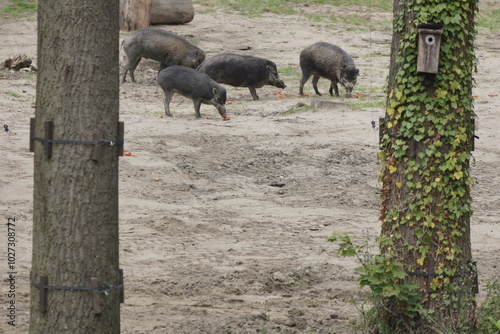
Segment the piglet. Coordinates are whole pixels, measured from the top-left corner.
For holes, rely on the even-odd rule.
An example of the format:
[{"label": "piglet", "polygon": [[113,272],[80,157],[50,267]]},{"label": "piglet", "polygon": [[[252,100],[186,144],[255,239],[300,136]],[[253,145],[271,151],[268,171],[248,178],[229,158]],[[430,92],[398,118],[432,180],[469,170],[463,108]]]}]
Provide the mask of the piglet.
[{"label": "piglet", "polygon": [[165,98],[164,100],[165,112],[166,116],[172,116],[170,112],[169,106],[172,96],[176,93],[193,100],[196,118],[201,118],[200,109],[201,103],[214,105],[223,119],[227,119],[225,106],[226,100],[226,89],[217,83],[206,74],[199,72],[192,68],[179,65],[174,65],[160,71],[157,78],[159,86],[163,89]]}]

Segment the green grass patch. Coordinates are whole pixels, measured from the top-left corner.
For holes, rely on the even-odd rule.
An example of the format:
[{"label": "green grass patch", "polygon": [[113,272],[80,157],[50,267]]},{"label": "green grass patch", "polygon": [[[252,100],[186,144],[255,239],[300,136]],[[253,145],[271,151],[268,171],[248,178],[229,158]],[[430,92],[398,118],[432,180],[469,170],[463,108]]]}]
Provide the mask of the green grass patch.
[{"label": "green grass patch", "polygon": [[[334,0],[313,0],[307,1],[308,6],[317,5],[322,5],[337,6],[345,8],[352,6],[365,7],[365,13],[359,13],[359,10],[354,10],[348,15],[336,15],[333,7],[325,7],[325,10],[319,13],[309,13],[304,5],[304,0],[194,0],[195,3],[206,7],[199,9],[202,13],[218,9],[227,12],[237,13],[250,16],[258,16],[267,13],[286,15],[291,15],[295,14],[300,15],[310,21],[335,29],[336,25],[341,24],[346,25],[346,29],[350,31],[367,31],[373,23],[366,20],[366,15],[369,11],[383,11],[392,12],[392,0],[352,0],[348,1]],[[376,25],[390,28],[393,22],[386,20],[382,22],[378,21]]]},{"label": "green grass patch", "polygon": [[296,12],[286,0],[195,0],[194,3],[226,10],[238,12],[251,15],[268,13],[287,14],[292,14]]},{"label": "green grass patch", "polygon": [[[335,9],[328,9],[321,13],[309,13],[305,14],[308,20],[317,23],[323,23],[325,28],[338,29],[337,25],[340,24],[347,26],[345,29],[349,31],[366,31],[373,28],[375,25],[378,29],[382,29],[389,32],[392,28],[392,19],[382,19],[374,14],[370,14],[367,10],[354,10],[348,15],[338,15],[335,13]],[[370,10],[380,10],[372,6]],[[387,10],[387,12],[391,12],[391,10]],[[342,5],[347,7],[347,4]],[[301,12],[305,12],[302,9]]]},{"label": "green grass patch", "polygon": [[278,68],[278,72],[280,77],[282,80],[293,81],[300,81],[302,74],[301,70],[299,67],[289,66],[288,67]]},{"label": "green grass patch", "polygon": [[13,97],[17,98],[21,97],[20,95],[16,93],[11,91],[7,91],[7,94]]},{"label": "green grass patch", "polygon": [[33,13],[37,11],[37,0],[10,0],[6,6],[2,6],[1,11],[8,14],[16,14],[29,13]]},{"label": "green grass patch", "polygon": [[477,24],[478,28],[483,28],[492,31],[499,31],[500,29],[500,8],[496,9],[492,9],[487,11],[480,11],[477,16]]},{"label": "green grass patch", "polygon": [[[269,13],[282,14],[294,14],[298,12],[296,6],[305,4],[303,0],[195,0],[194,3],[210,7],[221,8],[221,9],[239,12],[250,15]],[[311,0],[306,2],[310,5],[319,4],[338,6],[363,6],[370,7],[373,9],[391,11],[393,0],[351,0],[346,3],[346,1],[338,0]]]},{"label": "green grass patch", "polygon": [[288,110],[283,113],[283,115],[290,115],[303,112],[314,112],[315,110],[311,105],[303,103],[297,103],[295,106]]},{"label": "green grass patch", "polygon": [[[393,7],[393,0],[351,0],[347,1],[343,0],[313,0],[307,2],[310,4],[327,4],[335,6],[362,6],[369,7],[380,10],[392,11]],[[305,1],[298,0],[292,0],[288,1],[297,4],[301,4]]]},{"label": "green grass patch", "polygon": [[380,52],[373,52],[366,54],[364,57],[364,58],[369,59],[377,57],[377,58],[380,57],[384,57],[385,55]]},{"label": "green grass patch", "polygon": [[370,100],[369,100],[365,98],[362,98],[358,99],[354,99],[346,100],[346,105],[352,110],[360,110],[367,109],[380,108],[384,108],[386,103],[384,99]]}]

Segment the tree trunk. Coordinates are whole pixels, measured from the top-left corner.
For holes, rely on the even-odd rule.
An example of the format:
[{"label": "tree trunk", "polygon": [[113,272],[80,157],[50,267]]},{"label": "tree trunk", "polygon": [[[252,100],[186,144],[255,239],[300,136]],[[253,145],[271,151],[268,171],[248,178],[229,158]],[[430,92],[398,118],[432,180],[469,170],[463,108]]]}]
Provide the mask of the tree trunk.
[{"label": "tree trunk", "polygon": [[148,27],[150,23],[152,0],[120,0],[120,29],[128,31],[137,30]]},{"label": "tree trunk", "polygon": [[[120,286],[118,235],[118,167],[117,146],[99,145],[100,153],[92,157],[94,145],[70,143],[53,143],[51,155],[47,157],[44,143],[37,140],[33,143],[35,151],[33,233],[33,245],[31,281],[30,333],[120,333],[120,289],[112,289],[107,293],[79,290],[67,290],[43,286],[71,287]],[[119,0],[82,2],[38,0],[38,62],[35,137],[45,138],[44,127],[46,121],[53,121],[53,140],[91,141],[101,139],[95,133],[101,131],[103,139],[113,139],[117,133],[119,105]],[[47,298],[46,304],[41,297],[45,291]],[[44,284],[42,277],[48,278]]]},{"label": "tree trunk", "polygon": [[[475,69],[474,43],[475,33],[474,19],[478,0],[466,0],[459,2],[424,0],[420,1],[396,0],[394,4],[394,27],[388,88],[387,110],[382,141],[384,168],[382,174],[383,183],[381,216],[382,226],[381,251],[386,258],[401,263],[407,275],[401,284],[410,282],[418,285],[419,300],[416,306],[407,299],[403,304],[391,303],[389,297],[384,300],[384,326],[396,333],[419,333],[436,332],[473,333],[475,304],[473,289],[475,274],[471,253],[470,233],[471,199],[470,192],[471,182],[469,161],[473,137],[472,75]],[[438,74],[417,73],[418,27],[439,28],[437,22],[443,24]]]}]

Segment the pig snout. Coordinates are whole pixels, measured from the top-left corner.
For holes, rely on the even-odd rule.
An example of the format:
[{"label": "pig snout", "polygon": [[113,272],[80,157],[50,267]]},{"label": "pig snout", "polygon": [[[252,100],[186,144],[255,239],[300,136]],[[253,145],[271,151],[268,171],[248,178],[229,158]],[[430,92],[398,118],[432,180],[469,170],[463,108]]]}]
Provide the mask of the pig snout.
[{"label": "pig snout", "polygon": [[217,87],[213,87],[212,89],[213,97],[211,100],[212,103],[216,108],[221,116],[222,117],[227,117],[225,104],[226,102],[226,91],[222,87],[218,88]]},{"label": "pig snout", "polygon": [[280,79],[276,68],[270,65],[268,65],[267,64],[266,69],[268,73],[268,84],[282,89],[286,88],[286,86],[284,82]]},{"label": "pig snout", "polygon": [[346,89],[346,93],[347,97],[352,95],[352,91],[357,82],[357,75],[359,74],[359,70],[353,67],[347,67],[343,72],[340,82],[340,84]]},{"label": "pig snout", "polygon": [[285,83],[281,80],[278,80],[275,84],[276,87],[284,89],[285,87],[286,89],[286,87]]},{"label": "pig snout", "polygon": [[226,109],[225,105],[221,105],[219,104],[215,106],[221,116],[221,117],[226,118],[227,116]]},{"label": "pig snout", "polygon": [[205,59],[205,52],[200,50],[195,50],[194,55],[192,55],[191,65],[190,67],[195,69],[198,68]]},{"label": "pig snout", "polygon": [[347,97],[352,95],[352,91],[356,83],[350,82],[341,82],[342,86],[345,88]]}]

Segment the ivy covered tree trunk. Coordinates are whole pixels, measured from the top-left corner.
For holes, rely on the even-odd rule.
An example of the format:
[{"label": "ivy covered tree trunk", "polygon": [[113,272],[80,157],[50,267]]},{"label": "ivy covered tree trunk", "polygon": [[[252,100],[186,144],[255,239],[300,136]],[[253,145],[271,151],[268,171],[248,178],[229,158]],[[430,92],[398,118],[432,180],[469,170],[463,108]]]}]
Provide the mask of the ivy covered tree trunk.
[{"label": "ivy covered tree trunk", "polygon": [[[474,51],[475,28],[474,21],[478,0],[395,0],[394,5],[394,28],[386,114],[383,129],[381,157],[384,165],[381,176],[383,182],[381,215],[382,231],[380,242],[382,257],[379,263],[396,263],[406,274],[404,278],[396,278],[394,289],[380,290],[379,307],[382,333],[474,333],[475,317],[474,281],[475,275],[470,245],[471,189],[470,161],[474,127],[472,121],[474,117],[472,90],[474,81],[472,77],[476,67]],[[442,28],[438,73],[417,73],[418,43],[418,28]]]},{"label": "ivy covered tree trunk", "polygon": [[[93,155],[95,146],[79,143],[53,143],[50,157],[46,154],[44,141],[36,140],[34,144],[34,188],[33,241],[31,279],[30,333],[120,333],[120,284],[118,235],[118,146],[100,145],[100,153]],[[45,138],[45,122],[53,122],[53,140],[85,141],[112,140],[117,135],[119,104],[119,1],[82,1],[38,0],[38,70],[34,137]],[[108,288],[107,293],[82,290],[93,287]]]}]

